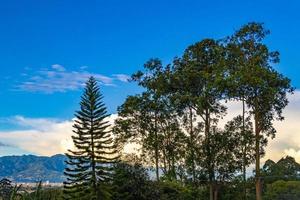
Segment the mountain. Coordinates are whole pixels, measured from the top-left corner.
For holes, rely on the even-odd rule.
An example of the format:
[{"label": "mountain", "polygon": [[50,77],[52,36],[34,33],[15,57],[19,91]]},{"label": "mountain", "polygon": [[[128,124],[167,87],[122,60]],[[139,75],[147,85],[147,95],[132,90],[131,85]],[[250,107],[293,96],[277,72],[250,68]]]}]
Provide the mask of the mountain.
[{"label": "mountain", "polygon": [[31,182],[29,183],[40,181],[46,182],[47,181],[54,183],[58,183],[63,182],[64,178],[63,172],[65,167],[65,163],[66,157],[67,156],[59,154],[50,157],[42,156],[27,155],[17,156],[6,156],[0,157],[0,179],[4,178],[8,178],[14,182],[22,182],[26,183]]}]

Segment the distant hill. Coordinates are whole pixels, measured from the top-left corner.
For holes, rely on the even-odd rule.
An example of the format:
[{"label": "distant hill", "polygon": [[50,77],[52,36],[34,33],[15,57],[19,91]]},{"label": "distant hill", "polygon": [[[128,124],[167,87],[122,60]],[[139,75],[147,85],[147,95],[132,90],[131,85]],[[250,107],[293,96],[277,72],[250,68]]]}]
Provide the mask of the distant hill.
[{"label": "distant hill", "polygon": [[46,182],[47,181],[55,183],[63,182],[64,178],[63,172],[65,167],[64,161],[66,160],[66,156],[59,154],[50,157],[42,156],[27,155],[19,156],[6,156],[0,157],[0,179],[4,178],[8,178],[14,182],[25,182],[23,183],[31,182],[29,183],[40,181]]}]

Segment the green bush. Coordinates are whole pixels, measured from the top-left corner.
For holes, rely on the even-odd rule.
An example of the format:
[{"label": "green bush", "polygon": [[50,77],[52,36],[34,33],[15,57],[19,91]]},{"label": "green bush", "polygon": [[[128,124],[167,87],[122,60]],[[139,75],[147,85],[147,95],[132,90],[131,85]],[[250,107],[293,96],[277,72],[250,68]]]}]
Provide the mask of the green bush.
[{"label": "green bush", "polygon": [[165,181],[158,184],[157,184],[159,188],[159,199],[162,200],[171,200],[169,199],[176,200],[190,200],[207,199],[205,198],[206,194],[206,188],[202,188],[202,187],[195,188],[191,186],[187,185],[183,185],[182,183],[175,181]]},{"label": "green bush", "polygon": [[286,181],[280,180],[268,185],[267,186],[267,190],[265,194],[265,198],[263,199],[270,200],[299,200],[300,198],[300,181]]}]

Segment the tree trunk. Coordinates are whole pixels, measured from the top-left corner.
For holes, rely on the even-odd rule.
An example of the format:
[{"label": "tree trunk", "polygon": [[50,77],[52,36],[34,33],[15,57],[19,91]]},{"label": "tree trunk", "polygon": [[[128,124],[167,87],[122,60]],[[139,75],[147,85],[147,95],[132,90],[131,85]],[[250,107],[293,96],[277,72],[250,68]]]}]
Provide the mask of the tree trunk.
[{"label": "tree trunk", "polygon": [[[158,182],[159,180],[159,166],[158,151],[158,145],[156,145],[155,150],[155,159],[156,173],[156,178]],[[156,136],[157,139],[157,133],[155,134]]]},{"label": "tree trunk", "polygon": [[[92,163],[91,161],[92,173],[92,186],[94,191],[93,191],[95,196],[96,196],[97,200],[98,198],[99,200],[98,195],[97,181],[96,174],[96,168],[95,155],[94,138],[94,134],[93,130],[90,130],[91,136],[91,155]],[[91,127],[93,128],[94,125],[93,120],[92,118],[91,120]]]},{"label": "tree trunk", "polygon": [[209,176],[209,180],[210,196],[210,200],[214,200],[214,171],[212,163],[211,149],[210,144],[210,116],[209,111],[210,110],[206,109],[205,114],[205,130],[206,142],[207,160],[207,164]]},{"label": "tree trunk", "polygon": [[189,113],[190,117],[189,115],[190,120],[189,118],[190,124],[190,143],[191,147],[190,150],[191,148],[192,164],[192,174],[193,182],[195,185],[196,177],[195,166],[195,162],[194,141],[193,124],[193,112],[191,107],[189,107]]},{"label": "tree trunk", "polygon": [[[246,189],[246,151],[247,147],[245,146],[247,145],[245,142],[243,149],[243,190],[244,200],[248,199],[247,198]],[[245,137],[245,100],[243,96],[242,103],[242,108],[243,106],[242,110],[243,114],[242,112],[242,127],[243,137]]]},{"label": "tree trunk", "polygon": [[248,199],[247,198],[247,194],[246,181],[246,164],[245,166],[246,157],[245,151],[246,151],[244,148],[243,163],[244,161],[243,166],[243,191],[244,195],[243,193],[244,197],[244,200]]},{"label": "tree trunk", "polygon": [[155,158],[156,174],[156,178],[159,183],[159,152],[158,141],[158,137],[157,122],[157,113],[155,113],[155,131],[154,129],[155,133]]},{"label": "tree trunk", "polygon": [[164,168],[163,166],[164,172],[164,174],[167,174],[169,170],[168,169],[166,158],[166,154],[165,149],[162,150],[163,156],[163,162]]},{"label": "tree trunk", "polygon": [[218,200],[219,190],[221,185],[217,185],[217,183],[214,188],[214,200]]},{"label": "tree trunk", "polygon": [[174,152],[172,155],[172,173],[174,180],[178,179],[176,177],[176,172],[175,163]]},{"label": "tree trunk", "polygon": [[209,185],[209,189],[210,193],[209,191],[210,195],[210,200],[214,200],[214,187],[212,182],[210,182]]},{"label": "tree trunk", "polygon": [[262,200],[262,189],[261,185],[260,168],[260,131],[259,124],[258,120],[259,120],[257,113],[256,112],[254,118],[255,122],[255,141],[256,161],[255,165],[257,166],[255,167],[256,173],[255,178],[256,182],[255,184],[256,186],[256,200]]}]

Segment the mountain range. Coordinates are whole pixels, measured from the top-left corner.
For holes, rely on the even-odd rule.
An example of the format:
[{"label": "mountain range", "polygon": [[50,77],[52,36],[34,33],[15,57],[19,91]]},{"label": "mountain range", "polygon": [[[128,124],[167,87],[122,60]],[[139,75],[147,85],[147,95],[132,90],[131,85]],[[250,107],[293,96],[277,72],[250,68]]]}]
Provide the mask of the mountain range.
[{"label": "mountain range", "polygon": [[52,183],[62,183],[64,180],[64,176],[63,172],[65,167],[65,163],[66,157],[65,155],[58,154],[50,157],[30,155],[14,156],[6,156],[0,157],[0,179],[4,178],[8,178],[14,182],[31,183],[41,181],[46,182],[48,181]]}]

